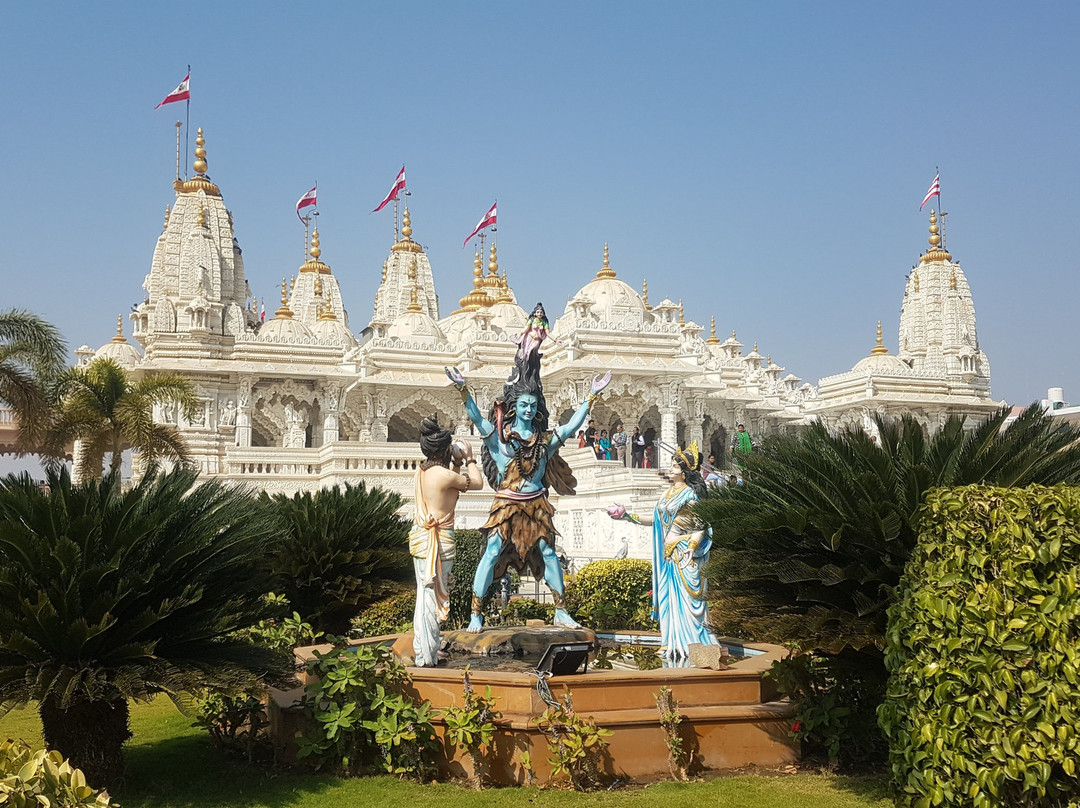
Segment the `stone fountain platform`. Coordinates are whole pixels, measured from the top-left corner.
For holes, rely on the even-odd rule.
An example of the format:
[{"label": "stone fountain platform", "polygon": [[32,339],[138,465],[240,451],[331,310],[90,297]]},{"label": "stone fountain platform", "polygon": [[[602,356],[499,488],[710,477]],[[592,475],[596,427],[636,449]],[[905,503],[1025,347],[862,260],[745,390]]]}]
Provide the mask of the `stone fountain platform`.
[{"label": "stone fountain platform", "polygon": [[[778,646],[745,642],[741,659],[723,671],[698,668],[664,668],[640,671],[590,669],[587,673],[552,677],[547,681],[552,695],[559,698],[571,692],[575,711],[614,732],[600,766],[606,776],[626,780],[669,776],[667,739],[659,723],[655,695],[665,686],[671,689],[684,719],[679,729],[684,745],[694,756],[693,770],[722,770],[749,766],[778,767],[799,761],[798,743],[788,734],[795,707],[778,697],[772,681],[762,675],[788,651]],[[526,782],[525,754],[531,760],[539,784],[552,779],[546,741],[535,720],[547,707],[537,690],[536,675],[520,670],[484,669],[470,667],[471,686],[479,693],[489,688],[500,713],[492,754],[487,757],[486,774],[494,782],[509,786]],[[412,681],[406,690],[413,699],[430,703],[436,711],[462,702],[464,671],[441,666],[436,668],[408,668]],[[280,760],[289,760],[295,753],[295,739],[302,726],[303,714],[294,707],[303,689],[272,692],[268,712]],[[473,775],[470,757],[445,739],[445,721],[437,715],[433,722],[442,744],[437,763],[444,775],[464,777]],[[514,640],[497,640],[495,630],[471,636],[474,648],[514,648]],[[411,634],[366,639],[358,642],[407,647],[411,655]],[[555,635],[547,630],[532,633],[531,647],[545,649]],[[312,647],[296,650],[299,661],[311,657]],[[500,658],[512,664],[516,661],[507,655]],[[494,658],[474,655],[475,660]]]}]

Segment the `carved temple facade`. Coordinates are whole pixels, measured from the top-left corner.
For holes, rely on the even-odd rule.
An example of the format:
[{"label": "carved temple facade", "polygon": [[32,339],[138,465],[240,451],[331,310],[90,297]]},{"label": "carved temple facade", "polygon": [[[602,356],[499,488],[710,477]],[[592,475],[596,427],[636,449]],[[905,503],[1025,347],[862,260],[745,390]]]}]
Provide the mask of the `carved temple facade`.
[{"label": "carved temple facade", "polygon": [[[459,397],[444,375],[443,366],[460,367],[483,410],[500,392],[512,364],[515,337],[526,321],[492,243],[486,262],[475,255],[472,288],[450,314],[441,311],[434,270],[413,233],[409,212],[384,264],[369,323],[354,333],[337,278],[323,256],[317,227],[311,238],[308,258],[282,285],[280,307],[262,323],[245,277],[244,259],[221,190],[208,176],[205,142],[199,129],[193,179],[174,182],[174,194],[144,282],[145,297],[130,315],[137,349],[118,326],[117,337],[97,350],[79,349],[79,362],[110,355],[137,376],[157,372],[181,373],[195,384],[203,405],[191,420],[172,407],[160,407],[155,418],[179,426],[202,473],[289,493],[363,479],[411,495],[420,418],[435,412],[462,437],[470,435]],[[713,321],[709,329],[684,319],[682,305],[666,298],[655,303],[617,276],[605,244],[600,268],[571,296],[560,316],[549,307],[554,343],[546,343],[543,371],[549,410],[562,421],[583,400],[593,374],[611,369],[613,382],[592,412],[598,427],[637,426],[659,442],[661,467],[670,457],[664,448],[694,441],[723,458],[736,423],[744,423],[755,437],[822,418],[831,428],[868,424],[872,413],[911,413],[932,429],[952,411],[979,417],[993,410],[988,359],[978,346],[972,295],[962,269],[943,248],[933,213],[929,248],[909,274],[903,295],[898,354],[890,354],[881,341],[850,371],[825,378],[815,388],[732,335],[720,341]],[[579,559],[612,557],[626,541],[631,556],[649,557],[647,531],[607,519],[601,508],[615,500],[644,511],[665,485],[654,470],[627,469],[614,461],[596,461],[588,450],[563,449],[579,479],[579,495],[555,501],[564,551]],[[486,517],[490,491],[463,496],[458,516],[470,527]]]}]

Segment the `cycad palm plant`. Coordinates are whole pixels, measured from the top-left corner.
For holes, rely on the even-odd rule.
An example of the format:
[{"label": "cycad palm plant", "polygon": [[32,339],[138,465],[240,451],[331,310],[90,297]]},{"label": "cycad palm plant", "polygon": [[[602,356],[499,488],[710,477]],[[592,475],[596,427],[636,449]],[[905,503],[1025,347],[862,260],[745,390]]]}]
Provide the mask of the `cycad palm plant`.
[{"label": "cycad palm plant", "polygon": [[831,434],[820,424],[767,440],[761,451],[747,458],[747,484],[722,488],[697,504],[697,511],[714,529],[711,599],[725,628],[822,650],[883,646],[887,608],[916,540],[916,516],[928,489],[979,483],[1007,486],[1080,482],[1080,430],[1045,416],[1035,404],[1007,426],[1008,407],[972,429],[966,429],[962,418],[951,416],[931,438],[914,418],[878,419],[879,443],[860,429]]},{"label": "cycad palm plant", "polygon": [[99,358],[84,366],[71,368],[57,379],[54,394],[59,403],[53,437],[61,445],[75,439],[81,440],[83,449],[77,471],[81,479],[100,477],[105,453],[111,453],[109,473],[118,481],[123,449],[135,449],[148,465],[165,457],[185,462],[190,458],[187,447],[176,426],[154,422],[153,413],[154,404],[179,404],[186,417],[192,417],[198,404],[194,387],[188,379],[171,374],[155,374],[133,381],[125,369],[111,359]]},{"label": "cycad palm plant", "polygon": [[396,514],[403,501],[397,493],[360,484],[299,493],[292,497],[282,494],[269,498],[283,524],[285,532],[283,539],[267,551],[266,562],[273,575],[274,591],[285,595],[294,609],[317,630],[340,636],[347,632],[351,620],[364,606],[402,588],[402,582],[413,579],[412,562],[407,543],[409,523]]},{"label": "cycad palm plant", "polygon": [[0,311],[0,399],[11,407],[19,421],[19,447],[24,451],[37,451],[43,448],[42,443],[48,432],[48,415],[50,411],[47,389],[51,379],[61,371],[64,365],[66,347],[56,328],[36,315],[22,310]]},{"label": "cycad palm plant", "polygon": [[149,473],[136,487],[121,493],[110,477],[73,486],[66,471],[48,473],[51,493],[44,493],[26,476],[0,479],[0,702],[5,708],[32,700],[39,704],[45,742],[71,759],[96,786],[111,783],[122,773],[121,745],[128,737],[128,703],[162,693],[175,697],[205,688],[238,689],[287,680],[293,667],[290,654],[254,646],[242,630],[272,616],[264,595],[269,589],[259,564],[265,545],[274,541],[277,522],[256,497],[213,481],[197,485],[194,471],[179,469],[166,474]]}]

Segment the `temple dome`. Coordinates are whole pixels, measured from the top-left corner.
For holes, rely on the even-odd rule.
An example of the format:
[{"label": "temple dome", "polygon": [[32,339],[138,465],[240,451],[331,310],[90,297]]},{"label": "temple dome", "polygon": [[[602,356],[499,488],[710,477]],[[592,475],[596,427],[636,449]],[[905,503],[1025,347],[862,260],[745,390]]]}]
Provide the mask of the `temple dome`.
[{"label": "temple dome", "polygon": [[895,355],[887,354],[872,354],[860,360],[853,368],[853,372],[879,374],[894,374],[898,372],[907,373],[911,370],[905,362]]},{"label": "temple dome", "polygon": [[422,311],[407,310],[395,318],[387,329],[387,336],[405,341],[420,339],[436,341],[445,341],[446,337],[434,319]]},{"label": "temple dome", "polygon": [[605,243],[603,266],[594,279],[578,290],[564,309],[564,316],[573,313],[575,308],[574,302],[586,299],[590,302],[589,314],[604,322],[623,324],[628,328],[636,328],[652,319],[647,307],[640,294],[628,284],[617,278],[615,271],[610,267],[608,248]]},{"label": "temple dome", "polygon": [[127,341],[122,332],[122,318],[118,316],[116,334],[111,341],[100,347],[94,354],[94,359],[103,358],[111,359],[125,369],[132,369],[140,363],[142,358],[138,350]]},{"label": "temple dome", "polygon": [[881,321],[877,325],[876,343],[869,356],[863,358],[854,366],[853,371],[858,373],[879,374],[909,373],[911,369],[902,359],[889,353],[883,343]]},{"label": "temple dome", "polygon": [[312,338],[312,332],[302,323],[291,317],[280,317],[275,317],[263,324],[259,331],[259,338],[266,340],[284,340],[307,339]]},{"label": "temple dome", "polygon": [[310,333],[316,340],[333,344],[343,344],[348,347],[355,347],[356,339],[348,329],[337,318],[320,317],[310,329]]}]

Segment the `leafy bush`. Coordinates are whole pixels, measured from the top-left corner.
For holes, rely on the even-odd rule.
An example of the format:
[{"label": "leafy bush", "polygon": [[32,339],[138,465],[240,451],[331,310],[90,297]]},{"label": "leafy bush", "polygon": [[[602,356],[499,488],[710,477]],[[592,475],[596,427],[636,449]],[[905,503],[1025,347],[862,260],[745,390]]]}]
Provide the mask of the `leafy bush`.
[{"label": "leafy bush", "polygon": [[[451,575],[450,586],[450,612],[444,627],[451,629],[462,628],[468,625],[471,615],[472,586],[475,573],[486,544],[479,531],[468,529],[456,530],[456,555]],[[492,586],[484,599],[484,615],[491,613],[494,600],[493,593],[496,587]]]},{"label": "leafy bush", "polygon": [[269,588],[259,568],[266,541],[274,541],[275,522],[260,503],[241,490],[215,481],[200,483],[195,472],[179,468],[167,474],[149,474],[130,490],[120,492],[113,477],[74,486],[66,470],[48,474],[51,493],[45,495],[27,475],[0,479],[0,699],[5,705],[37,701],[46,745],[71,759],[95,786],[108,785],[123,772],[122,743],[129,738],[128,701],[148,699],[157,693],[194,694],[207,689],[245,691],[264,683],[283,684],[294,673],[292,655],[257,646],[239,631],[275,614],[263,597]]},{"label": "leafy bush", "polygon": [[1075,805],[1080,799],[1080,732],[1080,658],[1077,651],[1080,604],[1080,490],[1069,488],[1004,489],[972,486],[931,492],[924,509],[919,542],[901,582],[899,601],[890,611],[886,660],[891,675],[887,699],[878,712],[889,743],[892,774],[900,805],[1047,806]]},{"label": "leafy bush", "polygon": [[492,696],[490,685],[486,688],[483,696],[478,695],[472,686],[468,666],[463,674],[463,703],[461,707],[454,705],[445,708],[443,715],[446,725],[446,736],[449,741],[460,749],[468,753],[473,765],[473,779],[477,787],[483,787],[485,773],[483,751],[492,752],[495,729],[495,720],[501,717],[501,713],[495,709],[496,698]]},{"label": "leafy bush", "polygon": [[593,718],[584,718],[574,711],[571,692],[568,688],[561,701],[556,698],[547,701],[548,706],[544,713],[532,719],[545,736],[550,756],[548,761],[552,768],[552,775],[566,774],[575,790],[586,791],[601,785],[601,759],[606,753],[612,731],[597,727]]},{"label": "leafy bush", "polygon": [[0,804],[14,808],[37,808],[55,806],[59,808],[109,808],[114,805],[105,791],[97,792],[89,786],[82,771],[74,767],[57,751],[33,750],[23,741],[6,740],[0,743]]},{"label": "leafy bush", "polygon": [[555,608],[553,604],[544,603],[524,597],[515,597],[500,612],[501,624],[509,626],[524,625],[527,620],[538,619],[549,623],[553,620]]},{"label": "leafy bush", "polygon": [[565,597],[568,611],[584,624],[598,630],[647,629],[656,628],[656,623],[650,619],[651,605],[652,573],[651,563],[646,560],[624,558],[595,561],[584,566],[566,588]]},{"label": "leafy bush", "polygon": [[759,451],[745,457],[747,484],[713,489],[694,508],[713,529],[713,552],[709,569],[710,601],[720,604],[723,629],[739,636],[836,652],[847,646],[884,649],[887,608],[895,601],[895,589],[917,540],[917,513],[929,489],[981,483],[1006,486],[1080,484],[1080,429],[1046,416],[1036,404],[1007,426],[1008,406],[972,429],[963,417],[950,417],[931,437],[914,418],[875,419],[880,438],[877,443],[861,428],[832,433],[819,423],[793,433],[770,436]]},{"label": "leafy bush", "polygon": [[350,634],[355,637],[374,637],[403,632],[412,630],[412,621],[414,614],[416,598],[416,591],[402,591],[390,597],[372,604],[363,610],[352,622]]},{"label": "leafy bush", "polygon": [[413,578],[413,567],[407,544],[409,524],[396,513],[403,502],[399,494],[360,484],[300,493],[292,497],[280,494],[270,498],[285,528],[284,538],[268,547],[266,564],[273,577],[273,590],[284,594],[305,621],[326,634],[344,635],[351,620],[363,607],[392,593],[401,583]]},{"label": "leafy bush", "polygon": [[791,735],[800,741],[805,758],[823,758],[832,766],[845,770],[883,763],[886,753],[886,745],[876,722],[876,710],[885,695],[886,674],[876,654],[867,661],[865,653],[848,648],[838,654],[811,652],[789,657],[774,664],[766,674],[776,683],[779,692],[793,701],[798,708],[791,726]]},{"label": "leafy bush", "polygon": [[376,762],[387,772],[422,779],[433,770],[433,752],[437,747],[429,702],[418,705],[400,693],[410,679],[404,667],[388,649],[369,646],[358,646],[350,649],[336,648],[324,654],[316,651],[314,659],[307,661],[307,671],[317,680],[306,686],[304,708],[311,727],[299,740],[298,758],[310,758],[318,767],[328,766],[344,776],[371,770]]}]

